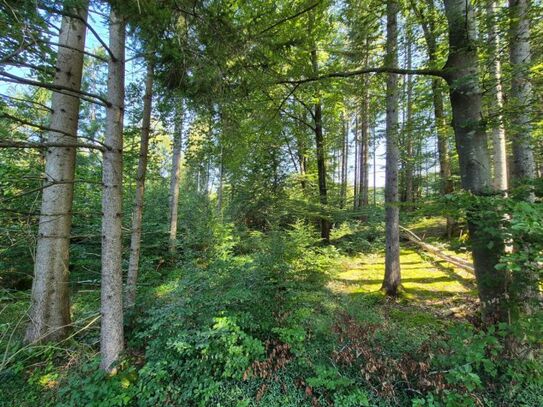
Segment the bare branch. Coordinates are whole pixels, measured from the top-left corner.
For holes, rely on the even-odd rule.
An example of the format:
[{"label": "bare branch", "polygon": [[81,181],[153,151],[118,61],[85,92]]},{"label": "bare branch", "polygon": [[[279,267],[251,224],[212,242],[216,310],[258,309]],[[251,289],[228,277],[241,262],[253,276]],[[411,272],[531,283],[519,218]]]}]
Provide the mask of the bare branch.
[{"label": "bare branch", "polygon": [[32,149],[33,148],[40,149],[56,147],[65,148],[86,148],[98,150],[104,153],[106,149],[102,146],[97,145],[92,143],[66,143],[44,142],[27,142],[8,140],[0,140],[0,148]]},{"label": "bare branch", "polygon": [[445,79],[447,75],[445,71],[441,69],[409,69],[389,67],[371,67],[369,68],[364,68],[352,71],[338,72],[334,72],[313,77],[303,78],[302,79],[282,80],[275,83],[280,84],[300,84],[314,82],[321,80],[333,78],[346,78],[371,73],[390,73],[406,75],[424,75],[440,77]]},{"label": "bare branch", "polygon": [[[80,52],[80,50],[74,47],[71,47],[65,44],[61,44],[59,43],[46,40],[42,41],[42,42],[52,46],[62,47]],[[99,55],[83,50],[83,54],[87,55],[88,56],[93,57],[99,60],[104,62],[108,62],[108,59]]]},{"label": "bare branch", "polygon": [[63,86],[54,84],[44,83],[24,78],[19,77],[1,70],[0,71],[0,75],[7,79],[0,79],[9,82],[23,84],[45,88],[50,90],[80,98],[86,100],[90,102],[99,104],[107,107],[111,107],[111,103],[105,98],[95,94],[93,94],[79,90],[79,91],[74,90],[68,87]]},{"label": "bare branch", "polygon": [[0,94],[0,97],[7,99],[18,101],[23,103],[27,103],[32,104],[38,106],[42,109],[50,112],[54,111],[48,106],[44,104],[30,100],[19,98],[4,94]]},{"label": "bare branch", "polygon": [[55,8],[44,6],[46,5],[38,5],[38,8],[42,9],[42,10],[79,20],[88,28],[104,48],[114,63],[117,59],[104,41],[99,35],[93,27],[84,19],[80,16],[76,14],[70,13],[65,10],[59,10]]}]

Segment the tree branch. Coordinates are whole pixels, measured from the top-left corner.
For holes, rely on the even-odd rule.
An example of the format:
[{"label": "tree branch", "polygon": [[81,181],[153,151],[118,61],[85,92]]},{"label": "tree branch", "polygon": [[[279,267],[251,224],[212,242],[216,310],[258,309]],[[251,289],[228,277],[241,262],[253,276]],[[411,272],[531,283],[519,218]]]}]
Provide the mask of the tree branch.
[{"label": "tree branch", "polygon": [[64,93],[74,97],[78,97],[84,100],[102,105],[106,107],[111,107],[111,103],[106,99],[98,95],[93,94],[79,90],[74,90],[68,87],[62,86],[60,85],[44,83],[28,79],[22,78],[4,71],[0,70],[0,75],[11,80],[4,79],[5,81],[40,87],[52,90],[60,93]]},{"label": "tree branch", "polygon": [[372,67],[368,68],[364,68],[352,71],[338,72],[334,72],[312,77],[297,79],[287,79],[276,82],[278,84],[300,84],[314,82],[321,80],[333,78],[346,78],[371,73],[389,73],[407,75],[424,75],[440,77],[445,79],[447,75],[445,71],[441,69],[410,69],[387,67]]},{"label": "tree branch", "polygon": [[275,23],[263,30],[258,33],[258,35],[261,35],[271,30],[279,25],[296,18],[305,13],[313,9],[319,5],[321,1],[317,1],[317,2],[309,6],[295,14],[281,19]]},{"label": "tree branch", "polygon": [[85,24],[85,25],[92,33],[104,48],[109,55],[112,61],[116,62],[117,60],[113,53],[104,41],[99,35],[93,27],[84,19],[80,16],[76,14],[70,13],[64,10],[59,10],[55,8],[44,6],[46,5],[38,5],[38,8],[42,9],[42,10],[68,17],[79,20]]},{"label": "tree branch", "polygon": [[104,153],[106,149],[104,147],[91,143],[66,143],[44,142],[26,142],[10,140],[0,140],[0,148],[32,149],[33,148],[40,149],[44,149],[53,147],[68,148],[86,148],[98,150]]}]

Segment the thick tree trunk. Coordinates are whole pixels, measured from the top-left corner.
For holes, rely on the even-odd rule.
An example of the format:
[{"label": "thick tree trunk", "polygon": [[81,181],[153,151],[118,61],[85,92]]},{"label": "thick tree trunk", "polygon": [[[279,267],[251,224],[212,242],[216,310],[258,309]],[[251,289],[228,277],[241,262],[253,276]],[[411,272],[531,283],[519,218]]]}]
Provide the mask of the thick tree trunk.
[{"label": "thick tree trunk", "polygon": [[[46,150],[45,183],[42,196],[32,290],[30,315],[30,322],[27,329],[25,340],[31,343],[39,341],[64,339],[69,331],[70,318],[69,279],[69,250],[72,216],[72,207],[76,152],[74,147],[51,147]],[[67,10],[78,15],[81,19],[66,17],[62,19],[59,43],[66,46],[59,46],[54,84],[78,91],[81,85],[86,28],[85,24],[88,4],[82,2],[82,9]],[[53,92],[51,106],[52,110],[50,128],[60,132],[50,131],[47,136],[47,143],[76,144],[79,108],[80,102],[79,98],[62,93]]]},{"label": "thick tree trunk", "polygon": [[178,206],[179,196],[180,177],[181,165],[182,142],[183,122],[183,104],[181,100],[178,110],[176,112],[174,132],[174,138],[172,160],[172,165],[170,182],[169,201],[169,250],[171,254],[175,254],[177,245]]},{"label": "thick tree trunk", "polygon": [[[385,267],[385,274],[382,288],[388,296],[396,296],[401,283],[400,263],[399,258],[400,251],[399,246],[399,225],[398,170],[400,155],[398,144],[398,109],[399,101],[398,74],[388,74],[386,88],[386,147],[385,208],[386,238]],[[399,11],[397,0],[387,0],[387,29],[386,52],[387,65],[394,67],[398,65],[397,44],[397,15]]]},{"label": "thick tree trunk", "polygon": [[512,72],[512,80],[510,97],[512,113],[511,122],[511,135],[513,151],[513,174],[516,179],[533,179],[535,175],[535,164],[532,146],[531,125],[531,119],[532,87],[530,79],[531,50],[530,45],[530,23],[529,16],[530,0],[509,0],[510,24],[510,61]]},{"label": "thick tree trunk", "polygon": [[[492,185],[489,155],[487,148],[487,138],[482,119],[482,106],[478,75],[478,61],[476,45],[475,23],[473,10],[471,2],[463,0],[444,0],[449,29],[449,56],[445,67],[449,86],[457,151],[459,156],[462,187],[475,195],[484,195],[492,190]],[[468,221],[477,283],[483,314],[483,320],[487,323],[507,320],[506,287],[507,276],[505,272],[495,268],[504,249],[504,241],[490,231],[499,229],[501,220],[487,207],[473,207],[468,214]]]},{"label": "thick tree trunk", "polygon": [[495,0],[488,0],[486,5],[489,53],[489,71],[491,79],[490,92],[490,104],[489,113],[492,119],[492,126],[491,130],[492,134],[493,158],[494,167],[493,182],[494,188],[498,191],[507,191],[508,187],[506,147],[506,138],[502,115],[503,109],[503,94],[501,80],[501,64],[499,55],[500,45],[499,37],[497,29],[496,12],[496,4]]},{"label": "thick tree trunk", "polygon": [[110,13],[109,38],[109,47],[114,57],[110,59],[108,73],[108,99],[111,104],[107,109],[106,116],[106,134],[105,141],[106,149],[103,160],[102,235],[102,251],[101,312],[101,369],[110,370],[112,365],[118,358],[124,347],[122,289],[122,169],[124,99],[125,39],[125,21],[113,9]]},{"label": "thick tree trunk", "polygon": [[136,296],[136,286],[138,274],[141,245],[142,224],[145,184],[145,179],[147,167],[148,149],[152,106],[153,80],[153,67],[150,61],[147,67],[147,73],[145,89],[143,112],[141,135],[139,159],[136,180],[136,187],[133,216],[132,221],[132,229],[129,264],[126,287],[126,308],[134,307]]}]

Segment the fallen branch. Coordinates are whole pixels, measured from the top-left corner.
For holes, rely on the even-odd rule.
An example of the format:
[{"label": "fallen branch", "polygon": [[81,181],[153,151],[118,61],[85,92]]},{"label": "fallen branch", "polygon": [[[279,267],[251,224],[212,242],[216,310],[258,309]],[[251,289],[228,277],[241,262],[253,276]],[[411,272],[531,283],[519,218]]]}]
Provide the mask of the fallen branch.
[{"label": "fallen branch", "polygon": [[417,245],[427,252],[428,252],[456,266],[457,267],[474,274],[474,268],[473,264],[461,258],[447,254],[435,246],[432,245],[425,242],[419,237],[414,233],[408,229],[400,225],[400,229],[404,232],[404,237],[411,242]]}]

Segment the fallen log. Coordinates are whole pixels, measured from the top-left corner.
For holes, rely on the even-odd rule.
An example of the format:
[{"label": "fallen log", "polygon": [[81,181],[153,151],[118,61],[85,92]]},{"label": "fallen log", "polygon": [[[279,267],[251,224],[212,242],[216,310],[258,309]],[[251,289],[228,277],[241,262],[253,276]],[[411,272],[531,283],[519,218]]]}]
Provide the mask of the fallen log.
[{"label": "fallen log", "polygon": [[408,229],[400,225],[403,235],[406,239],[420,247],[427,252],[428,252],[439,258],[448,262],[457,267],[474,274],[474,268],[473,264],[464,259],[454,256],[445,253],[437,247],[425,242],[419,237],[414,233]]}]

